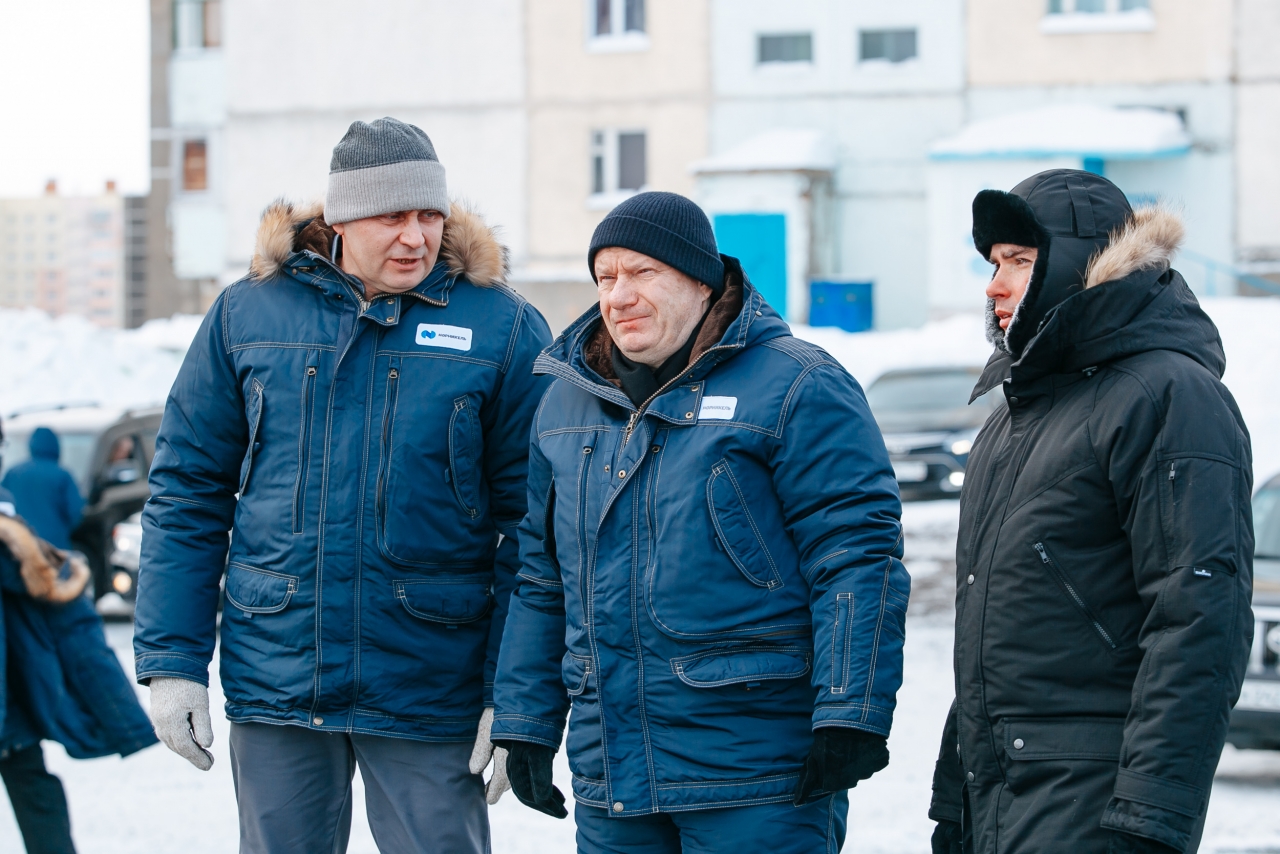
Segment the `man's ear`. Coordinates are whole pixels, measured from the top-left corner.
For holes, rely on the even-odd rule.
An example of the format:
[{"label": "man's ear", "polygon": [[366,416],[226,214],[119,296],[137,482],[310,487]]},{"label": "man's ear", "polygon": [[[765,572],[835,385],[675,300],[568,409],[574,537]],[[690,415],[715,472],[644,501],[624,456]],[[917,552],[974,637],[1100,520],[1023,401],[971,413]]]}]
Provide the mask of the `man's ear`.
[{"label": "man's ear", "polygon": [[335,233],[341,236],[345,234],[345,223],[338,223],[336,224],[332,224],[331,227]]}]

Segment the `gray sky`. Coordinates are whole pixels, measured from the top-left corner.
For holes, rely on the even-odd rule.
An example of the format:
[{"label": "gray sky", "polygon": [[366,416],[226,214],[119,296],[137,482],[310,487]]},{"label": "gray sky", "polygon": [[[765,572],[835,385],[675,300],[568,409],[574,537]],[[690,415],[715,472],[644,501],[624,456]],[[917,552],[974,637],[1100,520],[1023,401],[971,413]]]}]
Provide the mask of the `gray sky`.
[{"label": "gray sky", "polygon": [[98,193],[107,179],[115,179],[123,193],[145,192],[148,186],[148,3],[144,0],[0,0],[0,198],[40,194],[47,179],[56,178],[63,193]]}]

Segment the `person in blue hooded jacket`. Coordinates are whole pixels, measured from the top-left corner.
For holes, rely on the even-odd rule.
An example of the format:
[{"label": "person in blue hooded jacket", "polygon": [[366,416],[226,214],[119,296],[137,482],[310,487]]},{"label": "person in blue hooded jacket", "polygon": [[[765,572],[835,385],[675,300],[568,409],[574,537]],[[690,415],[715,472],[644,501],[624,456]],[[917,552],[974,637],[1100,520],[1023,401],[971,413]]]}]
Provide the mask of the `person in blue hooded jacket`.
[{"label": "person in blue hooded jacket", "polygon": [[[165,744],[203,770],[212,766],[208,674],[218,620],[219,581],[226,572],[220,658],[243,852],[345,851],[350,826],[352,774],[360,767],[372,831],[382,851],[482,852],[490,849],[485,785],[478,773],[492,757],[489,729],[493,672],[518,556],[515,534],[525,508],[529,424],[545,384],[530,368],[551,335],[540,314],[504,284],[506,252],[479,217],[448,201],[444,169],[424,131],[386,118],[353,124],[334,150],[324,211],[274,204],[264,213],[251,275],[226,289],[207,313],[167,401],[150,476],[151,497],[144,511],[135,641],[137,678],[150,686],[156,731]],[[490,803],[502,792],[506,777],[496,774],[488,786]]]},{"label": "person in blue hooded jacket", "polygon": [[60,549],[71,548],[71,533],[80,521],[84,503],[74,478],[67,470],[59,465],[61,450],[57,435],[47,427],[38,427],[29,438],[29,459],[16,465],[5,474],[2,484],[13,496],[16,511],[41,538]]},{"label": "person in blue hooded jacket", "polygon": [[552,784],[552,763],[569,713],[567,744],[580,852],[837,851],[844,841],[849,788],[888,764],[886,742],[900,685],[909,578],[901,562],[900,497],[885,447],[858,383],[823,349],[795,338],[730,257],[719,254],[708,218],[690,200],[670,193],[642,193],[617,206],[596,229],[587,259],[601,300],[539,357],[534,370],[555,377],[535,417],[530,455],[528,513],[520,528],[521,566],[503,640],[496,683],[493,739],[508,750],[507,769],[513,791],[525,805],[564,818],[564,797]]}]

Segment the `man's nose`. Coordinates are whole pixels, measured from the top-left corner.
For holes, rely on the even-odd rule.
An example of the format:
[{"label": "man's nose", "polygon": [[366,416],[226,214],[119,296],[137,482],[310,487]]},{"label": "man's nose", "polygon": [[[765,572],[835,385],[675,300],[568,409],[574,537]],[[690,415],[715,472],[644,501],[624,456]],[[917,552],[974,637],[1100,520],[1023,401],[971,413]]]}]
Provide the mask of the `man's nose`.
[{"label": "man's nose", "polygon": [[1009,290],[1002,281],[1001,273],[998,269],[985,289],[985,295],[991,299],[999,299],[1009,295]]},{"label": "man's nose", "polygon": [[399,237],[400,242],[410,248],[416,249],[424,245],[426,241],[425,237],[420,226],[416,220],[412,220],[401,229]]}]

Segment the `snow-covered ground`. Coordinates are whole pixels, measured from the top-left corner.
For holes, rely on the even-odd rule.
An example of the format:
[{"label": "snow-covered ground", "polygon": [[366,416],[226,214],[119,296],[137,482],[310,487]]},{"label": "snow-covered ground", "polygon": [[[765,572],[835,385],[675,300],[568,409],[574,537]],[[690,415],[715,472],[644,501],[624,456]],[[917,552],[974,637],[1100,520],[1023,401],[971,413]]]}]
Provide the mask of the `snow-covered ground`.
[{"label": "snow-covered ground", "polygon": [[[928,851],[930,782],[942,725],[953,695],[951,670],[953,554],[958,518],[957,501],[909,503],[904,510],[908,563],[914,586],[905,653],[906,671],[890,743],[891,766],[851,792],[850,836],[844,850],[858,854],[913,854]],[[127,759],[70,760],[58,745],[45,744],[49,765],[67,786],[78,849],[84,854],[125,854],[180,851],[184,854],[220,854],[236,849],[237,827],[234,795],[227,753],[228,723],[216,712],[221,706],[214,665],[213,695],[216,763],[209,773],[201,773],[159,745]],[[1208,854],[1259,854],[1280,851],[1280,752],[1239,751],[1227,746],[1216,779],[1202,851]],[[508,794],[490,811],[495,854],[560,854],[574,850],[572,821],[557,821],[525,808]],[[376,850],[363,810],[363,795],[357,774],[351,854],[374,854]],[[128,672],[132,673],[131,626],[112,623],[107,634]],[[20,838],[10,812],[0,807],[0,851],[21,851]],[[563,752],[557,756],[556,783],[567,792],[569,775]],[[148,692],[138,689],[145,704]]]}]

